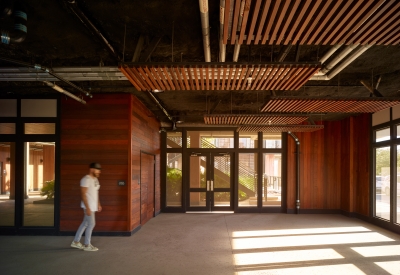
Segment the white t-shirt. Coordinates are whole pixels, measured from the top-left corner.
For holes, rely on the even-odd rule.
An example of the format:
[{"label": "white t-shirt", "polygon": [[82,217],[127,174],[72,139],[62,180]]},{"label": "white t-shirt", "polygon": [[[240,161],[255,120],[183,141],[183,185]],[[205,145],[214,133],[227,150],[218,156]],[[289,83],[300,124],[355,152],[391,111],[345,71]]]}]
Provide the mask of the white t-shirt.
[{"label": "white t-shirt", "polygon": [[[88,188],[86,193],[87,199],[88,204],[91,211],[98,211],[98,194],[100,187],[100,186],[99,182],[97,178],[94,178],[88,175],[86,175],[81,179],[80,184],[81,187],[86,187]],[[81,201],[81,207],[85,209],[86,208],[83,201]]]}]

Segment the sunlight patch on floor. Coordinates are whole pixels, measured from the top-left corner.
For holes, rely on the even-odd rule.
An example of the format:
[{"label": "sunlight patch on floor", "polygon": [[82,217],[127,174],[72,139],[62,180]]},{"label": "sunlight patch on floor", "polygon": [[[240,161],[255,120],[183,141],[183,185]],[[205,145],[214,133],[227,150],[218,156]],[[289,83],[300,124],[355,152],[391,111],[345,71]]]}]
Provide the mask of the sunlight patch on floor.
[{"label": "sunlight patch on floor", "polygon": [[365,275],[365,273],[363,272],[353,264],[343,264],[341,265],[324,265],[320,266],[300,267],[291,268],[273,269],[260,270],[244,271],[240,271],[236,273],[239,275],[272,275],[270,274],[279,275],[319,275],[323,274],[325,275],[334,274],[338,274]]},{"label": "sunlight patch on floor", "polygon": [[394,240],[383,235],[375,232],[367,232],[365,233],[334,234],[312,235],[289,236],[279,237],[272,237],[248,238],[232,239],[232,247],[234,250],[245,249],[253,249],[266,248],[281,247],[304,246],[318,245],[337,244],[367,243],[380,242],[389,242]]},{"label": "sunlight patch on floor", "polygon": [[388,261],[384,262],[375,262],[376,266],[377,265],[386,271],[390,274],[394,275],[396,274],[400,274],[400,261]]},{"label": "sunlight patch on floor", "polygon": [[338,233],[355,232],[359,232],[372,231],[362,226],[357,226],[355,227],[340,227],[318,228],[294,229],[272,230],[245,231],[234,231],[231,236],[235,238],[238,237],[251,237],[272,236],[291,235],[314,234]]},{"label": "sunlight patch on floor", "polygon": [[269,264],[276,263],[293,262],[310,261],[314,261],[332,259],[341,259],[344,257],[338,253],[333,249],[315,249],[311,250],[298,250],[284,251],[262,252],[246,253],[234,254],[234,261],[236,266],[243,265],[250,265]]},{"label": "sunlight patch on floor", "polygon": [[351,249],[352,249],[364,257],[369,257],[390,256],[395,256],[400,255],[400,245],[387,245],[383,246],[378,246],[358,247],[351,247]]}]

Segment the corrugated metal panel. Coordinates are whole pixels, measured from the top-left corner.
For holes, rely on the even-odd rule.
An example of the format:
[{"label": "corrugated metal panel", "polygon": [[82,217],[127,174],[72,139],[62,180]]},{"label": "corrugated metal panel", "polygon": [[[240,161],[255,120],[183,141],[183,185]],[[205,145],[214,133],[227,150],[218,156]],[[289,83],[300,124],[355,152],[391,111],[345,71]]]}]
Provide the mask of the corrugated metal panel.
[{"label": "corrugated metal panel", "polygon": [[[236,44],[285,44],[329,45],[340,44],[371,44],[384,45],[399,44],[400,10],[400,1],[396,0],[387,1],[383,0],[348,0],[344,1],[332,0],[252,0],[231,0],[236,2],[231,6],[230,1],[225,1],[225,14],[232,14],[233,18],[228,22],[229,26],[224,28],[223,39],[223,44]],[[239,16],[243,17],[240,29],[239,27]],[[244,4],[244,10],[240,11],[242,1]]]},{"label": "corrugated metal panel", "polygon": [[261,109],[262,112],[274,113],[277,112],[291,113],[295,112],[300,113],[310,113],[314,112],[333,113],[373,113],[400,104],[400,98],[371,98],[373,97],[365,98],[317,98],[307,97],[303,98],[289,97],[274,97],[267,101]]},{"label": "corrugated metal panel", "polygon": [[322,125],[244,125],[246,126],[242,126],[238,127],[237,131],[240,132],[292,132],[312,132],[320,130],[321,130],[325,127]]},{"label": "corrugated metal panel", "polygon": [[247,124],[258,125],[264,124],[266,125],[277,124],[281,125],[288,124],[299,124],[308,119],[308,116],[284,115],[274,115],[252,114],[245,115],[239,114],[238,115],[232,114],[211,114],[209,115],[204,115],[205,124],[214,125],[230,125],[228,124],[237,125],[249,125]]},{"label": "corrugated metal panel", "polygon": [[137,90],[142,91],[162,90],[166,91],[171,90],[269,90],[297,90],[315,74],[320,68],[320,63],[314,63],[303,64],[297,63],[279,63],[248,64],[226,63],[222,65],[219,63],[175,64],[123,63],[118,67],[134,86]]}]

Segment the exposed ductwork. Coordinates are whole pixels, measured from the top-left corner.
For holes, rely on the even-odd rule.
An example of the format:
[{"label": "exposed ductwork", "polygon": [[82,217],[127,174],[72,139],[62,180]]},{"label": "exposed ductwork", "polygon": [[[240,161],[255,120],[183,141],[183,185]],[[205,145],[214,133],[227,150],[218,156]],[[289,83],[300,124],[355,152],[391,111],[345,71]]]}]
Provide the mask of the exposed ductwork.
[{"label": "exposed ductwork", "polygon": [[199,0],[200,12],[203,38],[203,42],[205,61],[207,62],[211,62],[210,43],[210,34],[209,17],[208,0]]},{"label": "exposed ductwork", "polygon": [[[342,52],[330,62],[317,74],[311,77],[309,80],[330,80],[345,68],[373,45],[364,45],[359,47],[355,52],[348,56],[358,45],[350,45]],[[342,62],[338,66],[334,66],[340,62]]]},{"label": "exposed ductwork", "polygon": [[26,37],[27,33],[27,15],[25,7],[19,2],[13,3],[12,1],[7,3],[6,7],[3,7],[3,16],[4,16],[3,20],[7,20],[11,18],[14,20],[13,25],[13,29],[9,30],[2,28],[1,33],[1,43],[6,44],[16,43],[20,43],[24,41]]},{"label": "exposed ductwork", "polygon": [[117,61],[122,61],[121,57],[110,43],[101,32],[88,18],[77,5],[77,1],[73,0],[64,0],[67,5],[70,9],[78,18],[89,30],[92,34],[98,38],[105,46],[111,55],[117,59]]},{"label": "exposed ductwork", "polygon": [[220,52],[219,57],[219,62],[225,62],[226,56],[226,44],[223,43],[224,24],[225,14],[225,9],[224,11],[225,4],[225,0],[220,0],[220,21],[219,40],[219,48]]}]

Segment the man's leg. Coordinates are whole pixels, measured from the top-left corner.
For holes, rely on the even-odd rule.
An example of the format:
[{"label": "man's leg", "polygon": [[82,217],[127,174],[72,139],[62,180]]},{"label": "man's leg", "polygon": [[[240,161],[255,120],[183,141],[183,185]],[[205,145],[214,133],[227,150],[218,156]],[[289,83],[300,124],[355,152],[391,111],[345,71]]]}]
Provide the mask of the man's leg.
[{"label": "man's leg", "polygon": [[90,244],[91,244],[91,237],[93,229],[95,225],[95,212],[91,212],[91,215],[89,216],[85,215],[85,218],[87,222],[87,226],[85,232],[85,240],[84,245],[87,246]]},{"label": "man's leg", "polygon": [[79,242],[82,236],[89,224],[88,218],[86,217],[91,217],[86,215],[85,209],[83,209],[84,215],[84,216],[83,220],[76,233],[74,240],[75,243]]}]

